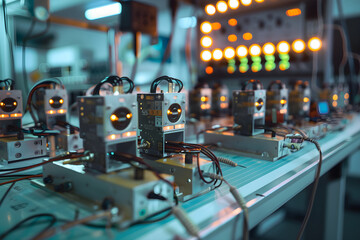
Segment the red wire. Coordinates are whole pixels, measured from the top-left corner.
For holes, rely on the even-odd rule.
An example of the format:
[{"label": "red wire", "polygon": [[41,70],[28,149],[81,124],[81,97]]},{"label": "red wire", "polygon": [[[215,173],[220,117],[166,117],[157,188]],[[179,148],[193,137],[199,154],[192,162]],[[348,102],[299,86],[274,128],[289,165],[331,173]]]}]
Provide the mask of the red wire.
[{"label": "red wire", "polygon": [[0,186],[8,184],[14,182],[20,181],[26,179],[38,177],[42,177],[43,175],[41,174],[37,174],[39,175],[33,175],[20,178],[4,182],[0,183]]}]

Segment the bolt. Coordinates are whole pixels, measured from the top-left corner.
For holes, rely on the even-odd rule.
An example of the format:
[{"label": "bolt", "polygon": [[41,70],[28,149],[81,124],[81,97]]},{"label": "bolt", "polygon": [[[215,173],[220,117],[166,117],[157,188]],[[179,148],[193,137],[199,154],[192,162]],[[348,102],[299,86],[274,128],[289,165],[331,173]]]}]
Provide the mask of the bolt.
[{"label": "bolt", "polygon": [[15,156],[17,158],[19,158],[23,155],[20,153],[16,153]]},{"label": "bolt", "polygon": [[13,145],[17,148],[21,147],[21,143],[19,142],[17,142]]}]

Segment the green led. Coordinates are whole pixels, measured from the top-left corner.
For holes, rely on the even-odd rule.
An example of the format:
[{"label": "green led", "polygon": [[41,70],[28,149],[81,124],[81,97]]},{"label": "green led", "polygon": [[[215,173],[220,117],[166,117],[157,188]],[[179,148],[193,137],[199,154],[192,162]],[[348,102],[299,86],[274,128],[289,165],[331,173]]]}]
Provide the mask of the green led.
[{"label": "green led", "polygon": [[235,64],[235,59],[232,59],[228,60],[228,65],[234,66]]},{"label": "green led", "polygon": [[265,65],[265,70],[267,71],[271,71],[275,69],[276,65],[274,62],[266,62]]},{"label": "green led", "polygon": [[253,63],[258,64],[262,63],[261,62],[261,57],[257,56],[252,56],[254,57],[251,57]]},{"label": "green led", "polygon": [[253,65],[252,63],[251,69],[253,72],[257,72],[261,70],[262,69],[262,65],[258,63],[254,63]]},{"label": "green led", "polygon": [[290,63],[286,61],[280,61],[279,65],[279,69],[283,71],[284,71],[290,68]]},{"label": "green led", "polygon": [[268,61],[274,62],[275,60],[275,56],[273,55],[265,55],[265,60]]},{"label": "green led", "polygon": [[240,58],[240,63],[243,64],[248,64],[248,58],[244,57],[245,58]]},{"label": "green led", "polygon": [[249,68],[249,65],[247,64],[240,64],[239,69],[240,72],[243,73],[247,72]]},{"label": "green led", "polygon": [[290,60],[290,56],[287,54],[279,54],[280,59],[284,61],[289,61]]}]

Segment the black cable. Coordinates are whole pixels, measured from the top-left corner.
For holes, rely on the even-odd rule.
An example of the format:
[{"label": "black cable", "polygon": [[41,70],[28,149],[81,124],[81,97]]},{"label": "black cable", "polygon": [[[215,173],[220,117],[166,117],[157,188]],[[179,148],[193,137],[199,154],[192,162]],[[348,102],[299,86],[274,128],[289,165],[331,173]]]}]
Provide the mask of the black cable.
[{"label": "black cable", "polygon": [[92,95],[100,95],[100,90],[102,85],[106,83],[110,83],[113,86],[121,86],[123,85],[123,81],[125,81],[129,83],[129,89],[124,93],[132,93],[134,89],[135,86],[133,81],[129,78],[124,76],[125,77],[120,77],[115,75],[111,75],[102,80],[101,82],[96,85],[93,91]]},{"label": "black cable", "polygon": [[163,216],[155,219],[151,219],[154,217],[148,217],[143,220],[139,221],[135,223],[134,224],[134,225],[141,224],[149,224],[159,222],[164,220],[172,215],[172,211],[171,209]]},{"label": "black cable", "polygon": [[57,219],[54,214],[44,213],[42,214],[38,214],[30,216],[19,222],[11,228],[1,235],[0,234],[0,239],[3,239],[13,232],[15,231],[22,226],[22,225],[30,220],[35,219],[41,217],[48,217],[50,218],[50,222],[49,223],[45,228],[40,231],[41,232],[45,231],[49,229],[56,223]]},{"label": "black cable", "polygon": [[173,84],[174,82],[178,85],[179,89],[178,88],[178,93],[180,93],[183,88],[183,84],[181,80],[172,77],[166,76],[161,76],[157,78],[151,83],[150,89],[150,93],[156,93],[156,89],[159,84],[163,81],[168,81],[166,82],[171,83]]},{"label": "black cable", "polygon": [[17,182],[13,182],[7,190],[3,196],[0,201],[0,208],[1,206],[4,201],[6,197],[9,193],[12,188],[15,184]]},{"label": "black cable", "polygon": [[2,5],[3,13],[4,23],[5,31],[7,38],[9,46],[11,62],[11,73],[13,78],[17,77],[16,76],[15,71],[15,65],[14,54],[12,41],[8,30],[7,15],[6,3],[5,0],[2,0]]}]

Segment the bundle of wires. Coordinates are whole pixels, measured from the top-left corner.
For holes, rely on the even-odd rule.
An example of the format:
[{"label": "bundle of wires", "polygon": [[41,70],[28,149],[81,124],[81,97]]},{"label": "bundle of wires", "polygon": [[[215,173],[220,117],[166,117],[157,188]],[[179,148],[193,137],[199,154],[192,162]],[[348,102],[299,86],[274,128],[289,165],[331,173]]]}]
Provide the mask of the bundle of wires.
[{"label": "bundle of wires", "polygon": [[[0,80],[0,87],[0,88],[9,89],[11,90],[13,86],[14,82],[14,80],[10,78],[5,78],[7,79]],[[2,85],[4,85],[4,87],[1,86]]]},{"label": "bundle of wires", "polygon": [[[218,175],[223,176],[222,170],[221,169],[219,160],[213,152],[204,146],[197,144],[193,144],[181,142],[167,141],[166,144],[166,151],[169,152],[177,152],[177,153],[185,151],[199,151],[210,159],[214,164],[214,173]],[[222,182],[215,179],[207,180],[203,174],[203,172],[200,168],[200,167],[199,157],[197,160],[197,166],[199,175],[203,182],[209,184],[213,183],[215,187],[216,188],[220,187]]]},{"label": "bundle of wires", "polygon": [[64,89],[66,89],[65,88],[61,80],[57,78],[54,78],[50,79],[45,79],[36,83],[30,90],[28,96],[26,105],[26,109],[25,114],[28,110],[36,126],[38,123],[38,121],[35,116],[33,109],[33,107],[35,107],[37,106],[33,104],[33,97],[36,91],[37,91],[40,89],[49,88],[59,86]]},{"label": "bundle of wires", "polygon": [[183,88],[183,84],[181,80],[172,77],[166,76],[163,76],[156,78],[152,83],[150,87],[150,93],[156,93],[157,86],[163,81],[167,81],[167,82],[172,84],[176,83],[177,84],[179,89],[178,88],[178,93],[180,93]]},{"label": "bundle of wires", "polygon": [[60,127],[63,128],[69,128],[71,134],[76,133],[74,132],[79,132],[80,130],[80,128],[71,124],[67,122],[58,120],[55,124],[55,125]]},{"label": "bundle of wires", "polygon": [[110,83],[113,87],[118,86],[123,86],[123,82],[125,81],[129,83],[129,89],[124,93],[132,93],[134,89],[135,86],[133,81],[130,78],[126,77],[120,77],[113,75],[111,75],[102,80],[101,82],[96,85],[93,91],[93,94],[91,95],[100,95],[100,90],[102,85],[106,83]]}]

